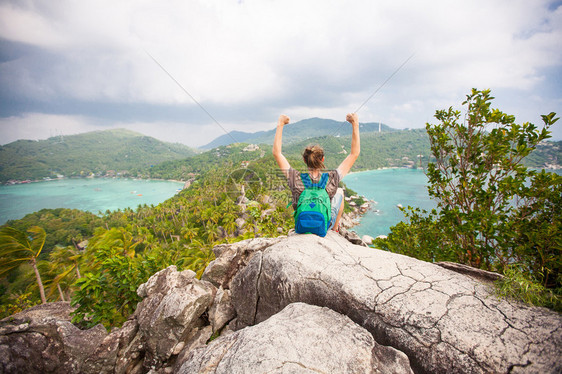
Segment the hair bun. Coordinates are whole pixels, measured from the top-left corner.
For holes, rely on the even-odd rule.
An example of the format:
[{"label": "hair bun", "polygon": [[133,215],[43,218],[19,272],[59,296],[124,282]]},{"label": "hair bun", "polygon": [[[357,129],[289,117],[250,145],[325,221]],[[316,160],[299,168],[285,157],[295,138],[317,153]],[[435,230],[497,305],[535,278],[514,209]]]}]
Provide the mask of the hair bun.
[{"label": "hair bun", "polygon": [[324,153],[323,148],[318,145],[308,145],[303,152],[303,159],[304,161],[310,169],[326,169],[323,163]]}]

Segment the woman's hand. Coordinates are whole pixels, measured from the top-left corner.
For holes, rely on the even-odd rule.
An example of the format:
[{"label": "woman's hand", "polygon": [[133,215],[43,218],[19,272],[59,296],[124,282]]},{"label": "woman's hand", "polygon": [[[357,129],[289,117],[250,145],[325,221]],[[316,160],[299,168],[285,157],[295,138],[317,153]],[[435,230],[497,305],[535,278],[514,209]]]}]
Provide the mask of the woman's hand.
[{"label": "woman's hand", "polygon": [[289,123],[290,121],[289,117],[285,115],[280,115],[278,122],[272,150],[274,158],[275,158],[281,170],[282,170],[286,177],[288,177],[290,166],[289,162],[286,159],[282,154],[282,138],[283,126]]},{"label": "woman's hand", "polygon": [[360,153],[360,141],[359,130],[358,115],[355,113],[350,113],[346,115],[346,120],[352,124],[352,135],[351,150],[347,157],[341,163],[338,168],[342,179],[348,173],[358,157]]},{"label": "woman's hand", "polygon": [[289,123],[290,122],[290,118],[287,116],[283,114],[279,116],[278,123],[279,126],[283,126]]},{"label": "woman's hand", "polygon": [[346,121],[350,122],[353,125],[357,125],[358,123],[358,115],[355,113],[348,113],[346,117]]}]

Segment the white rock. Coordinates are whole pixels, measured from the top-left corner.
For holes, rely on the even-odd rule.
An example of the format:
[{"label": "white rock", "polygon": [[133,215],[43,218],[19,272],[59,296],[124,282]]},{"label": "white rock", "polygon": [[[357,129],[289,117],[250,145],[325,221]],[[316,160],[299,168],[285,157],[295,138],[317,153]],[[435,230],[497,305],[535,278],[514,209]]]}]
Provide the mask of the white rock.
[{"label": "white rock", "polygon": [[326,308],[300,303],[287,305],[281,312],[264,322],[217,339],[206,348],[195,351],[183,364],[179,370],[178,374],[204,373],[211,372],[217,374],[280,373],[412,373],[407,356],[397,350],[377,344],[370,333],[347,317]]},{"label": "white rock", "polygon": [[338,234],[331,232],[324,238],[311,235],[293,235],[255,255],[245,268],[234,277],[231,288],[233,303],[237,312],[237,329],[257,324],[278,313],[285,305],[300,302],[326,307],[351,317],[355,322],[384,339],[384,343],[406,353],[419,372],[435,373],[439,372],[502,373],[508,372],[514,367],[523,367],[526,372],[562,372],[562,319],[558,313],[541,308],[524,306],[511,301],[499,299],[489,285],[440,266],[397,254],[351,244]]},{"label": "white rock", "polygon": [[361,239],[362,239],[362,241],[369,245],[371,245],[373,242],[374,238],[368,235],[363,235]]}]

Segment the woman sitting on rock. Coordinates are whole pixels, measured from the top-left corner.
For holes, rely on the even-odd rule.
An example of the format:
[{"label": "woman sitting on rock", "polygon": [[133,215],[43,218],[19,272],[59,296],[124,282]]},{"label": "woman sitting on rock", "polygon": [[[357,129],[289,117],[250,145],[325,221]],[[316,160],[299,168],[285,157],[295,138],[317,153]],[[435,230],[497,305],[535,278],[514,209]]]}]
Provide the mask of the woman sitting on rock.
[{"label": "woman sitting on rock", "polygon": [[[289,116],[283,115],[279,117],[273,148],[273,154],[280,168],[287,178],[292,195],[292,205],[295,210],[295,229],[297,233],[313,233],[324,237],[328,229],[339,231],[339,223],[343,210],[343,190],[338,188],[340,180],[347,175],[360,153],[360,142],[358,118],[357,113],[347,114],[346,120],[352,124],[352,133],[351,152],[336,169],[323,173],[325,157],[323,149],[318,145],[308,146],[303,153],[303,159],[308,168],[308,173],[301,173],[293,169],[282,153],[282,136],[283,126],[290,122]],[[324,216],[324,223],[320,224],[321,216]]]}]

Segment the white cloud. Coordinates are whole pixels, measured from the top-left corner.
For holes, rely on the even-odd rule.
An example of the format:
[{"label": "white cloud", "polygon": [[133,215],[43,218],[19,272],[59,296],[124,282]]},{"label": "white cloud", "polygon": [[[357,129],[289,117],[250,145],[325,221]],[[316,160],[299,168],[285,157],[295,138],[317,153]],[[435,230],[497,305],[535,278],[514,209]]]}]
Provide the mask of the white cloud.
[{"label": "white cloud", "polygon": [[38,113],[26,113],[26,115],[0,118],[0,134],[1,144],[6,144],[20,139],[39,140],[61,135],[70,135],[103,129],[97,126],[87,119],[79,116],[54,115]]},{"label": "white cloud", "polygon": [[195,148],[210,142],[217,137],[226,133],[215,124],[193,124],[173,122],[130,122],[128,123],[118,123],[113,126],[116,128],[124,128],[144,134],[167,142],[184,144]]},{"label": "white cloud", "polygon": [[28,113],[24,115],[0,118],[0,144],[6,144],[21,139],[40,140],[55,136],[63,136],[95,131],[122,128],[127,129],[168,142],[184,144],[195,148],[210,142],[217,137],[236,129],[243,131],[252,132],[274,128],[275,122],[265,124],[261,122],[233,123],[226,122],[217,124],[206,121],[202,123],[186,122],[155,121],[151,122],[127,121],[109,122],[96,118],[82,116],[56,115],[37,113]]},{"label": "white cloud", "polygon": [[[562,112],[562,91],[551,78],[560,76],[562,68],[562,7],[552,10],[552,1],[502,0],[451,1],[439,0],[430,2],[385,0],[344,2],[332,0],[287,1],[255,0],[241,2],[233,0],[108,1],[66,1],[56,2],[5,2],[0,5],[0,38],[31,46],[33,50],[1,62],[0,69],[0,95],[30,102],[72,102],[184,106],[201,110],[142,50],[148,51],[202,106],[214,108],[213,116],[236,129],[246,131],[274,122],[280,113],[286,113],[296,120],[316,116],[338,119],[357,108],[414,51],[416,56],[359,112],[364,121],[382,121],[394,127],[420,127],[431,118],[435,110],[452,105],[457,107],[472,87],[490,88],[503,94],[503,102],[524,118],[545,110]],[[103,121],[90,118],[98,126],[114,126],[115,122],[149,131],[158,123],[159,135],[179,131],[185,124],[165,117],[152,121],[141,118],[110,121],[111,113],[99,113]],[[188,138],[204,144],[209,135],[222,135],[202,130],[193,122],[193,135]]]}]

